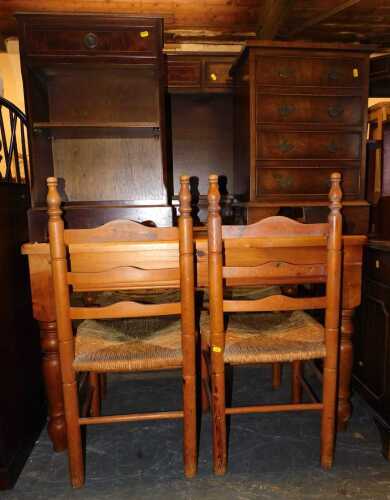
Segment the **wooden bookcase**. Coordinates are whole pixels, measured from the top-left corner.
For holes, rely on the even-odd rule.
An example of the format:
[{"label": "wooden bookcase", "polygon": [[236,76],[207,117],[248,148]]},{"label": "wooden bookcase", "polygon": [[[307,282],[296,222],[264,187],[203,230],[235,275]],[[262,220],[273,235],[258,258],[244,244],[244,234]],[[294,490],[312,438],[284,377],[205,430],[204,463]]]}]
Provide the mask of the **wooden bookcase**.
[{"label": "wooden bookcase", "polygon": [[30,131],[31,187],[32,210],[29,215],[30,239],[45,240],[46,217],[44,213],[46,190],[46,177],[53,175],[60,177],[66,222],[70,226],[86,226],[97,225],[113,218],[128,217],[141,221],[151,220],[160,225],[171,225],[173,212],[169,205],[171,193],[166,154],[165,95],[166,74],[162,51],[163,41],[163,23],[161,19],[117,15],[67,14],[61,15],[19,14],[20,47],[25,96]]}]

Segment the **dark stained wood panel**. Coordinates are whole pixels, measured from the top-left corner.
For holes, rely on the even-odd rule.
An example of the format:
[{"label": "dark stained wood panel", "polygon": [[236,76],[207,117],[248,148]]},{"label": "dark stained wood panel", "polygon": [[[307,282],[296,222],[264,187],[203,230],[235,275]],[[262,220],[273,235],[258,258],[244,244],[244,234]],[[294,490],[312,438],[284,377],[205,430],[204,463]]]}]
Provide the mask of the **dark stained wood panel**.
[{"label": "dark stained wood panel", "polygon": [[200,182],[198,187],[200,194],[207,194],[208,186],[208,175],[212,173],[226,176],[229,182],[228,189],[230,193],[234,193],[233,178],[233,99],[232,95],[180,95],[176,94],[171,96],[173,158],[174,192],[178,193],[180,175],[184,174],[198,177]]}]

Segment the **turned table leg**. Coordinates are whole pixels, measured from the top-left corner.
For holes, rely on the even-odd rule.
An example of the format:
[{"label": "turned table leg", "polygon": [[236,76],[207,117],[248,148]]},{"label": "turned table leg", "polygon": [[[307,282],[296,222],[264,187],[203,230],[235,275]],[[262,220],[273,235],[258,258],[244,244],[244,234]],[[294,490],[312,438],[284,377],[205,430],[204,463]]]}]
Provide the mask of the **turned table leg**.
[{"label": "turned table leg", "polygon": [[346,431],[348,424],[352,411],[350,400],[351,390],[351,382],[353,362],[353,352],[352,337],[354,330],[352,318],[353,320],[354,309],[342,309],[341,331],[340,348],[339,371],[338,411],[338,431]]},{"label": "turned table leg", "polygon": [[42,363],[42,367],[48,403],[49,420],[48,421],[48,433],[53,445],[54,451],[59,452],[67,449],[66,438],[66,432],[62,391],[62,384],[60,370],[57,334],[57,327],[55,321],[39,321],[40,330],[41,346],[43,356]]}]

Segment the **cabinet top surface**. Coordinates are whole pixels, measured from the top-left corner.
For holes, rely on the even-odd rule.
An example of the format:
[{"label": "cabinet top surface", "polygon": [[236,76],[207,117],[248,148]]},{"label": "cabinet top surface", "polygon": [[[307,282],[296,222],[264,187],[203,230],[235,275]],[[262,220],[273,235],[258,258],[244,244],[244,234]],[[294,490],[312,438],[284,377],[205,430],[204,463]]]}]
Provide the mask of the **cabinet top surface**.
[{"label": "cabinet top surface", "polygon": [[273,48],[280,49],[303,49],[322,50],[347,51],[370,52],[375,51],[376,45],[343,43],[325,43],[317,42],[295,41],[282,41],[260,40],[250,40],[246,42],[246,48],[266,48],[273,49]]}]

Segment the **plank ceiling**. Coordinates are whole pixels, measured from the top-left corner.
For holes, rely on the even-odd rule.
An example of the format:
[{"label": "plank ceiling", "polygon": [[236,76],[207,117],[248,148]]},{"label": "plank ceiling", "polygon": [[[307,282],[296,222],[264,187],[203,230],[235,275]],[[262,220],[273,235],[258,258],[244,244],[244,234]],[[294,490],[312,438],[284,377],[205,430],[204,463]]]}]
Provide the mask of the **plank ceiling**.
[{"label": "plank ceiling", "polygon": [[237,41],[256,37],[266,39],[301,39],[317,41],[329,41],[374,43],[382,47],[390,49],[390,0],[175,0],[4,0],[0,0],[0,32],[4,37],[16,35],[16,28],[13,13],[19,11],[86,12],[98,12],[152,14],[162,15],[165,20],[166,42],[203,41]]}]

